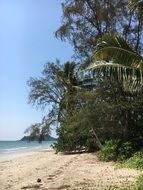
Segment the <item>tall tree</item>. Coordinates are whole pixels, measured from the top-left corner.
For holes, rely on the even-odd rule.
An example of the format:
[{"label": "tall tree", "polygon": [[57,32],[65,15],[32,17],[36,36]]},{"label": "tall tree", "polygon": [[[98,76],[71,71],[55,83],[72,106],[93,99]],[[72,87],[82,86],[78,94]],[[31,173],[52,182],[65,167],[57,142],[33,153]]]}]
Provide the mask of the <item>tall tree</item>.
[{"label": "tall tree", "polygon": [[[140,116],[143,109],[142,106],[142,98],[141,98],[143,90],[143,58],[139,53],[135,51],[133,47],[129,45],[129,44],[126,40],[119,36],[115,35],[105,35],[102,39],[103,41],[96,46],[96,51],[95,56],[96,60],[98,56],[101,60],[107,60],[114,61],[109,63],[107,62],[101,62],[98,64],[96,62],[88,67],[84,70],[81,72],[87,72],[87,71],[91,73],[91,79],[94,80],[96,79],[94,78],[101,77],[104,81],[106,78],[110,78],[110,80],[116,82],[117,84],[116,88],[119,90],[118,93],[121,94],[122,100],[124,105],[127,105],[123,107],[121,103],[120,105],[122,114],[123,112],[124,134],[124,139],[128,139],[129,135],[129,124],[131,119],[130,118],[133,113],[137,112]],[[118,100],[120,103],[120,98]]]},{"label": "tall tree", "polygon": [[44,133],[48,131],[49,131],[50,126],[63,121],[65,116],[65,115],[70,114],[74,105],[74,96],[76,92],[76,86],[75,88],[76,81],[74,77],[74,72],[76,64],[73,62],[67,62],[63,65],[62,66],[58,60],[56,63],[48,63],[46,64],[42,73],[42,77],[36,78],[31,78],[28,82],[29,87],[31,88],[29,96],[29,103],[31,103],[36,106],[44,108],[48,106],[47,111],[48,109],[48,113],[47,116],[45,116],[40,124],[35,124],[27,130],[29,133],[29,130],[33,137],[33,134],[37,134],[41,139]]},{"label": "tall tree", "polygon": [[62,4],[63,14],[61,27],[56,31],[56,37],[57,37],[63,40],[68,40],[73,46],[77,55],[81,58],[86,58],[91,56],[98,41],[104,35],[108,33],[117,33],[121,34],[132,44],[133,44],[136,49],[141,49],[141,45],[142,41],[141,35],[143,23],[140,15],[136,12],[129,9],[129,0],[95,0],[64,0]]}]

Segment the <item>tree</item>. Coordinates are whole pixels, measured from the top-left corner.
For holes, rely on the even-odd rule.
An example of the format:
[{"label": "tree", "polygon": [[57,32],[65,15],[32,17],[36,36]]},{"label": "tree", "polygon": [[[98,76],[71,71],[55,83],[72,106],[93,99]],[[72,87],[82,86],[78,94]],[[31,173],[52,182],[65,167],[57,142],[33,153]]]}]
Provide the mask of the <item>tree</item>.
[{"label": "tree", "polygon": [[[59,137],[57,142],[56,147],[58,151],[71,151],[84,148],[87,150],[95,150],[100,148],[102,144],[106,141],[110,139],[119,139],[126,142],[128,139],[137,138],[143,134],[143,130],[139,123],[142,121],[142,116],[139,114],[137,114],[137,105],[135,99],[130,102],[131,99],[127,96],[123,97],[122,93],[120,93],[120,89],[118,87],[118,82],[114,81],[111,81],[109,77],[103,80],[101,78],[97,80],[95,89],[87,89],[87,88],[79,90],[76,96],[76,106],[74,112],[71,116],[67,118],[66,122],[59,128],[58,133]],[[128,117],[127,124],[124,112],[127,109],[129,114]],[[139,133],[137,134],[135,129],[138,129]],[[129,128],[125,128],[126,125]]]},{"label": "tree", "polygon": [[138,115],[141,115],[142,105],[142,99],[141,97],[140,99],[138,94],[142,94],[143,88],[143,57],[132,48],[128,43],[128,42],[121,37],[119,36],[107,35],[102,38],[102,42],[98,44],[96,48],[96,52],[94,58],[99,58],[102,60],[108,60],[113,61],[109,63],[107,62],[102,62],[98,64],[96,64],[96,62],[85,69],[86,72],[90,70],[91,76],[91,80],[95,80],[95,78],[99,77],[103,79],[101,80],[106,80],[106,78],[110,78],[110,80],[116,82],[118,85],[115,87],[119,90],[118,93],[122,95],[123,102],[125,106],[120,105],[121,109],[122,114],[123,112],[124,122],[124,139],[128,139],[129,135],[129,122],[132,114],[138,111]]},{"label": "tree", "polygon": [[72,109],[74,105],[74,96],[76,92],[76,88],[73,86],[77,83],[74,77],[74,71],[76,64],[73,62],[67,62],[63,65],[62,66],[58,60],[57,59],[56,63],[50,63],[50,62],[46,64],[42,73],[43,76],[39,78],[31,78],[28,82],[29,87],[31,88],[29,96],[29,103],[31,103],[36,106],[44,108],[48,106],[48,113],[43,119],[41,123],[35,124],[30,127],[26,132],[30,132],[32,138],[34,135],[38,136],[42,139],[45,132],[49,132],[50,126],[53,125],[57,125],[61,122],[63,121],[66,116],[66,115],[71,114]]},{"label": "tree", "polygon": [[[143,131],[140,126],[143,120],[143,115],[137,112],[142,108],[141,104],[143,99],[136,92],[142,92],[143,86],[143,70],[142,72],[143,59],[140,53],[142,38],[141,34],[142,30],[142,15],[140,12],[139,4],[129,11],[128,1],[110,0],[97,1],[89,0],[65,0],[62,5],[63,9],[63,24],[55,34],[62,39],[68,39],[74,46],[75,50],[79,56],[87,60],[85,69],[78,71],[77,66],[74,62],[66,62],[63,66],[59,62],[46,64],[41,78],[31,78],[28,83],[31,89],[29,97],[30,102],[35,105],[44,107],[49,106],[50,110],[44,120],[46,133],[52,124],[56,123],[60,124],[58,131],[59,138],[55,147],[61,151],[70,151],[84,148],[87,150],[98,148],[107,140],[111,138],[120,138],[126,141],[131,137],[137,138],[143,135]],[[91,74],[90,84],[86,85],[87,88],[82,89],[75,76],[77,76],[83,72]],[[30,129],[31,136],[36,135],[42,140],[45,131],[41,123],[32,126]],[[95,63],[87,66],[88,58],[95,61]],[[115,34],[120,32],[123,37]],[[135,133],[136,127],[140,133]],[[97,59],[105,62],[96,62]],[[85,79],[86,83],[90,81]],[[122,8],[124,5],[124,12]]]},{"label": "tree", "polygon": [[[142,7],[143,5],[141,0],[137,2],[133,1],[130,3],[132,15],[137,15],[139,20],[137,30],[137,41],[136,46],[131,46],[126,40],[128,36],[121,37],[117,35],[109,34],[111,35],[104,35],[96,47],[96,51],[93,57],[97,60],[97,56],[101,60],[105,60],[97,64],[92,64],[88,67],[85,70],[91,73],[92,80],[99,75],[103,78],[108,77],[113,81],[118,81],[118,87],[125,101],[130,100],[131,107],[125,108],[123,110],[124,120],[124,136],[126,140],[129,134],[129,125],[133,126],[132,123],[129,123],[132,117],[131,115],[135,115],[134,116],[133,122],[138,120],[139,117],[142,118],[141,114],[142,106],[142,99],[138,100],[138,95],[135,93],[140,92],[138,93],[142,94],[143,88],[143,58],[140,54],[139,47],[141,36],[140,30],[142,27]],[[112,61],[112,63],[108,63],[108,61]],[[135,107],[131,105],[136,104]]]},{"label": "tree", "polygon": [[108,33],[115,34],[120,34],[134,46],[136,50],[141,49],[142,41],[141,34],[143,30],[142,25],[143,27],[143,22],[141,17],[137,11],[131,10],[129,4],[130,0],[95,0],[64,0],[62,4],[63,15],[61,27],[56,31],[56,36],[62,40],[68,40],[73,46],[78,57],[82,59],[91,58],[99,39],[102,39],[103,36]]},{"label": "tree", "polygon": [[41,123],[37,123],[33,124],[28,128],[25,130],[25,134],[28,134],[28,140],[30,141],[34,140],[38,140],[39,142],[40,143],[45,140],[45,138],[48,134],[49,136],[50,130],[50,126],[48,122],[47,124],[45,117],[44,117]]},{"label": "tree", "polygon": [[116,79],[120,82],[121,82],[123,87],[124,87],[124,91],[135,92],[141,92],[143,89],[143,79],[142,81],[143,75],[143,57],[130,46],[127,41],[123,38],[119,36],[106,35],[105,37],[104,35],[103,41],[96,46],[95,58],[99,57],[100,59],[105,60],[109,60],[113,62],[111,63],[105,62],[104,64],[100,65],[94,65],[93,70],[99,70],[100,68],[100,71],[104,72],[104,74]]}]

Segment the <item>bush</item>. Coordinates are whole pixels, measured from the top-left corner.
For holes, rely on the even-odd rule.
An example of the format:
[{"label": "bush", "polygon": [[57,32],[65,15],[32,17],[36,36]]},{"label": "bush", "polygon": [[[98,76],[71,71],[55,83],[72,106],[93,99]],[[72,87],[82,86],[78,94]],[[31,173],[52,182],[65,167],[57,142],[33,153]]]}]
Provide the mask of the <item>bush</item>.
[{"label": "bush", "polygon": [[127,159],[131,157],[134,152],[134,149],[131,142],[124,142],[126,143],[122,143],[120,147],[118,147],[118,161],[122,161]]},{"label": "bush", "polygon": [[118,150],[118,146],[120,141],[118,140],[108,140],[110,141],[106,141],[104,145],[103,144],[100,150],[97,154],[97,155],[99,159],[99,160],[106,161],[115,161],[117,160]]},{"label": "bush", "polygon": [[121,161],[125,160],[129,158],[133,155],[134,151],[134,149],[132,145],[132,143],[128,142],[123,143],[121,140],[108,140],[110,141],[106,141],[104,145],[103,144],[100,150],[97,155],[100,160],[105,161]]},{"label": "bush", "polygon": [[135,153],[132,157],[125,161],[121,164],[123,167],[132,168],[139,169],[143,169],[143,152],[139,152]]},{"label": "bush", "polygon": [[95,151],[97,148],[96,142],[95,142],[93,134],[89,129],[88,127],[80,127],[82,128],[77,127],[73,127],[66,125],[62,125],[57,131],[58,137],[57,141],[54,145],[53,147],[56,151],[57,152],[75,152],[79,151],[79,152],[83,150],[84,149],[86,151]]}]

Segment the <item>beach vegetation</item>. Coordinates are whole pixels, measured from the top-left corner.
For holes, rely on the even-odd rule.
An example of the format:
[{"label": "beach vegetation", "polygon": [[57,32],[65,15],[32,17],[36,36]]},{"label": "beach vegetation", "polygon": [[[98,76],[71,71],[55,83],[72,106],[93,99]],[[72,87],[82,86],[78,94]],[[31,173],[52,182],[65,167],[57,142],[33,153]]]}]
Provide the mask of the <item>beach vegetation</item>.
[{"label": "beach vegetation", "polygon": [[[137,180],[133,185],[126,187],[112,186],[113,185],[106,187],[108,186],[104,187],[98,189],[111,190],[142,190],[143,188],[143,175],[140,175]],[[83,187],[83,188],[80,189],[83,190],[96,190],[97,188],[98,187],[92,188],[92,189],[87,187]],[[74,190],[79,190],[75,188]]]},{"label": "beach vegetation", "polygon": [[133,45],[136,51],[141,50],[143,46],[142,45],[142,35],[143,27],[141,5],[140,1],[132,0],[133,1],[127,0],[113,0],[115,1],[107,0],[102,0],[104,1],[99,0],[93,1],[95,0],[64,0],[62,3],[62,10],[63,14],[62,17],[61,26],[57,29],[56,33],[56,37],[59,39],[68,41],[73,47],[75,51],[75,57],[84,60],[88,59],[88,63],[91,63],[93,52],[94,54],[96,44],[98,44],[99,40],[106,34],[119,34],[122,36]]},{"label": "beach vegetation", "polygon": [[[143,170],[143,152],[142,154],[143,141],[143,58],[142,54],[143,50],[143,1],[127,0],[116,1],[70,0],[64,0],[62,4],[63,15],[61,25],[55,33],[56,37],[70,42],[74,49],[74,55],[75,61],[69,61],[61,64],[59,60],[45,64],[43,71],[40,77],[30,78],[27,85],[30,87],[29,102],[30,103],[47,111],[41,123],[32,125],[26,132],[30,133],[31,139],[38,135],[40,143],[43,139],[44,134],[49,134],[53,125],[56,129],[58,138],[53,147],[57,152],[69,153],[86,152],[96,151],[99,160],[120,162],[120,167],[128,167]],[[124,190],[128,189],[135,190],[143,190],[142,175],[134,186],[127,188],[116,188],[112,187],[106,189],[117,189]]]},{"label": "beach vegetation", "polygon": [[119,166],[129,168],[133,168],[141,170],[143,170],[143,151],[141,151],[134,153],[129,159],[123,160],[124,161],[120,163],[122,164]]},{"label": "beach vegetation", "polygon": [[33,124],[25,130],[25,134],[26,134],[28,135],[23,138],[29,141],[31,141],[36,140],[40,142],[38,143],[40,143],[48,138],[51,139],[49,138],[50,136],[49,137],[50,131],[50,127],[51,126],[47,125],[46,121],[45,124],[43,120],[42,123],[37,123]]},{"label": "beach vegetation", "polygon": [[136,183],[128,187],[111,187],[104,189],[107,190],[142,190],[143,188],[143,175],[140,175],[137,180]]},{"label": "beach vegetation", "polygon": [[[99,159],[107,161],[122,161],[130,159],[134,159],[139,162],[136,156],[136,152],[140,151],[143,144],[143,100],[142,96],[143,88],[143,61],[142,52],[143,48],[142,39],[143,26],[142,1],[96,1],[66,0],[62,2],[63,17],[61,25],[56,32],[56,37],[62,40],[67,40],[72,44],[75,51],[75,61],[69,61],[61,64],[59,60],[45,64],[41,77],[32,78],[27,82],[30,88],[29,99],[29,103],[37,106],[46,109],[47,113],[40,124],[38,124],[38,129],[32,126],[30,129],[31,136],[37,134],[49,133],[52,126],[56,126],[58,138],[54,146],[57,152],[98,151],[98,155]],[[79,77],[82,73],[84,75],[81,81]]]},{"label": "beach vegetation", "polygon": [[133,155],[136,150],[135,149],[132,143],[130,142],[125,142],[125,143],[120,140],[112,139],[113,140],[106,141],[99,151],[98,151],[97,155],[99,159],[99,160],[104,161],[117,161],[121,162],[128,159],[129,158]]}]

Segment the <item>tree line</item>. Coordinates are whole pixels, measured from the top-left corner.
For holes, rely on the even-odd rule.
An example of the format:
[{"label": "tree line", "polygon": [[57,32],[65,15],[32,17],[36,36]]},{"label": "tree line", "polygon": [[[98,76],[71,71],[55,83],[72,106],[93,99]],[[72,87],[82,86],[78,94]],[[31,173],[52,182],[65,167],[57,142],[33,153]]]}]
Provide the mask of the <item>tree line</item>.
[{"label": "tree line", "polygon": [[[42,76],[38,78],[30,78],[28,82],[30,89],[29,102],[43,108],[48,107],[48,112],[43,119],[41,123],[32,125],[27,131],[31,137],[38,136],[42,142],[45,134],[49,133],[51,126],[57,126],[57,132],[58,138],[55,146],[55,150],[64,152],[85,150],[90,151],[99,150],[107,141],[111,140],[118,139],[120,143],[125,143],[130,142],[134,150],[140,150],[143,143],[143,100],[142,96],[143,88],[143,59],[142,54],[143,46],[142,42],[143,26],[143,1],[126,0],[122,1],[116,0],[105,0],[101,1],[87,0],[64,0],[62,4],[63,15],[60,28],[55,32],[55,36],[63,40],[67,40],[72,44],[75,51],[74,60],[62,64],[58,59],[54,62],[48,62],[43,69]],[[87,86],[83,86],[78,79],[78,74],[83,71],[87,70],[91,72],[92,85]]]}]

